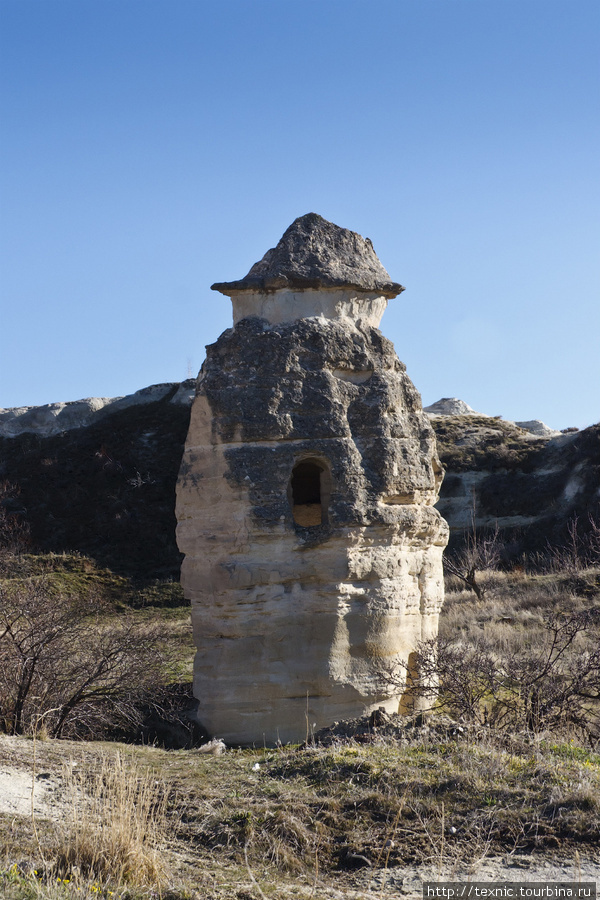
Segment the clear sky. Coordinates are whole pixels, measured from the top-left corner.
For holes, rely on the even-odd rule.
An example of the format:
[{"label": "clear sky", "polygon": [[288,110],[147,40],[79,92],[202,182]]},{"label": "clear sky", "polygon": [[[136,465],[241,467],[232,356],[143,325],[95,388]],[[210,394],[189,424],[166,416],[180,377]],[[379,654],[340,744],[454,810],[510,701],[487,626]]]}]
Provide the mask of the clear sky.
[{"label": "clear sky", "polygon": [[230,300],[210,290],[211,282],[241,278],[297,217],[311,211],[371,238],[383,265],[407,290],[391,303],[381,323],[427,405],[443,397],[459,397],[479,411],[513,420],[540,418],[555,428],[584,427],[600,420],[600,115],[600,4],[595,0],[57,0],[1,0],[1,293],[0,406],[35,405],[90,396],[121,396],[153,383],[181,380],[198,371],[207,345],[232,323]]}]

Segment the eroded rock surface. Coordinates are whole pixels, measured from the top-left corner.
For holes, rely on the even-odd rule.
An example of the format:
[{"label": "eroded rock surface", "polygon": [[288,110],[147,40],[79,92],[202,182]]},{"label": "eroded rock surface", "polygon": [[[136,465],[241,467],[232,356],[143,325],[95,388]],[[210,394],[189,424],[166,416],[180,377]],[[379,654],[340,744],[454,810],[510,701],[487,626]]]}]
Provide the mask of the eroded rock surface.
[{"label": "eroded rock surface", "polygon": [[200,702],[199,718],[210,732],[230,742],[301,740],[309,730],[383,705],[396,712],[401,696],[380,684],[380,669],[407,662],[418,640],[435,635],[443,593],[441,554],[447,540],[447,526],[434,508],[441,476],[433,432],[416,392],[390,342],[377,330],[343,319],[312,318],[271,326],[259,318],[246,318],[207,349],[178,483],[178,543],[185,556],[182,571],[184,590],[192,602],[196,645],[195,694]]},{"label": "eroded rock surface", "polygon": [[114,398],[87,398],[75,401],[57,402],[40,406],[4,408],[0,408],[0,437],[12,438],[24,434],[31,433],[45,438],[92,425],[108,415],[130,408],[152,404],[165,399],[177,405],[191,405],[195,391],[195,380],[189,379],[185,382],[156,384],[142,389],[133,394]]},{"label": "eroded rock surface", "polygon": [[296,219],[286,231],[275,248],[270,249],[259,262],[255,263],[244,278],[236,281],[216,283],[211,288],[231,296],[241,291],[266,292],[284,288],[304,290],[309,289],[354,288],[359,290],[380,292],[389,297],[394,297],[405,289],[399,283],[392,282],[388,273],[376,255],[371,241],[354,232],[331,223],[315,213],[310,213]]},{"label": "eroded rock surface", "polygon": [[433,404],[424,408],[424,411],[431,415],[483,415],[476,412],[465,402],[457,398],[443,398]]}]

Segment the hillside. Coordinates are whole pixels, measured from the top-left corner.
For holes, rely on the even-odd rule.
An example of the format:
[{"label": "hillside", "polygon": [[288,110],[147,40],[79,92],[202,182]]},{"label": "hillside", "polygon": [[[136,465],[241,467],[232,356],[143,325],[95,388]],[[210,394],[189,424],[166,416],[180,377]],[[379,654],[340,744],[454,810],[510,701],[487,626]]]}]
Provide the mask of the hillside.
[{"label": "hillside", "polygon": [[[220,740],[202,745],[191,725],[194,707],[189,685],[194,649],[187,608],[178,583],[179,555],[175,542],[174,490],[189,418],[189,405],[178,401],[191,391],[173,384],[143,393],[143,403],[85,403],[62,420],[70,426],[58,432],[54,412],[30,415],[46,432],[23,430],[8,416],[13,435],[0,437],[4,539],[39,548],[44,554],[4,554],[0,580],[7,602],[21,590],[45,588],[46,610],[76,609],[79,597],[93,605],[94,631],[78,630],[77,653],[57,651],[48,671],[62,670],[87,649],[97,661],[101,635],[154,634],[151,651],[163,671],[146,672],[147,654],[137,672],[159,679],[145,686],[117,680],[116,701],[128,700],[126,726],[85,706],[59,741],[52,729],[58,701],[46,695],[41,742],[27,737],[40,719],[40,701],[33,695],[24,734],[0,735],[0,836],[6,851],[0,863],[0,894],[14,900],[73,898],[131,900],[160,896],[174,900],[257,900],[261,897],[421,897],[424,880],[598,881],[597,828],[600,811],[599,698],[600,570],[527,573],[518,565],[486,574],[486,598],[483,604],[455,578],[447,577],[437,661],[423,647],[423,663],[434,662],[444,684],[433,718],[388,716],[336,723],[316,734],[306,720],[306,743],[272,749],[226,747]],[[474,495],[477,526],[503,527],[506,562],[564,535],[574,513],[583,526],[598,502],[600,426],[560,436],[539,436],[503,420],[466,413],[432,417],[446,474],[439,507],[450,521],[455,544],[470,526]],[[407,677],[382,670],[381,677]]]},{"label": "hillside", "polygon": [[[0,410],[0,481],[5,482],[0,502],[7,516],[26,524],[33,547],[46,552],[79,551],[117,572],[139,580],[177,579],[181,557],[176,546],[174,504],[176,480],[188,426],[193,380],[179,384],[157,385],[116,401],[97,399],[24,410]],[[517,562],[525,554],[543,553],[549,542],[556,546],[568,540],[568,522],[577,515],[579,531],[584,534],[590,515],[597,516],[600,503],[600,424],[574,433],[541,435],[504,420],[470,413],[431,416],[445,473],[438,508],[451,526],[451,547],[458,545],[474,519],[478,528],[500,527],[506,563]]]},{"label": "hillside", "polygon": [[[162,385],[163,390],[141,395],[141,402],[129,404],[116,403],[95,410],[90,400],[81,402],[60,407],[58,419],[48,408],[25,413],[20,432],[13,417],[0,418],[0,435],[3,423],[15,436],[0,436],[0,478],[5,484],[2,502],[8,514],[17,516],[29,529],[32,547],[43,552],[81,552],[120,574],[145,581],[179,578],[180,557],[175,540],[175,484],[189,422],[189,403],[174,400],[181,385]],[[61,430],[60,414],[68,430]]]},{"label": "hillside", "polygon": [[568,523],[577,517],[581,535],[589,528],[589,516],[597,516],[600,508],[600,425],[552,437],[537,436],[512,423],[500,419],[473,415],[434,416],[431,421],[437,436],[438,452],[446,472],[437,507],[451,526],[451,546],[459,544],[464,532],[474,524],[479,528],[499,528],[507,559],[515,562],[524,554],[544,553],[548,544],[560,545],[568,541]]}]

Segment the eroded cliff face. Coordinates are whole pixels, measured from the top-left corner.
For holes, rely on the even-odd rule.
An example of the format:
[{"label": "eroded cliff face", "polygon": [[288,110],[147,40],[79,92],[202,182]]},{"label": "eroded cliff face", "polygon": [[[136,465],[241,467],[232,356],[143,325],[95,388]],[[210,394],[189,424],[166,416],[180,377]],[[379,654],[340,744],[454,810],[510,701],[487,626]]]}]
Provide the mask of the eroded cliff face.
[{"label": "eroded cliff face", "polygon": [[182,585],[191,602],[196,645],[195,688],[201,723],[214,735],[239,743],[301,740],[308,730],[381,706],[397,711],[403,696],[381,686],[381,669],[409,662],[417,641],[435,635],[443,596],[442,552],[447,540],[447,525],[434,508],[442,475],[432,430],[417,393],[390,343],[377,329],[345,319],[309,318],[271,325],[259,318],[245,318],[209,347],[198,385],[177,490],[178,545],[183,554]]}]

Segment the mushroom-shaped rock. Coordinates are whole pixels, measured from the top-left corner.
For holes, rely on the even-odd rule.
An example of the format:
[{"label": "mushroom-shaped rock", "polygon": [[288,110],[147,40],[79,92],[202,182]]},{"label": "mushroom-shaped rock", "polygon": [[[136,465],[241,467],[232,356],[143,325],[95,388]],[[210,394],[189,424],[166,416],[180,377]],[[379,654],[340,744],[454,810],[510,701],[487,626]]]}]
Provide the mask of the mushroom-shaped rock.
[{"label": "mushroom-shaped rock", "polygon": [[270,249],[259,262],[255,263],[245,277],[235,281],[214,283],[211,288],[232,297],[234,323],[250,315],[257,315],[273,324],[313,315],[323,315],[329,318],[345,315],[355,319],[360,318],[375,326],[379,324],[388,300],[405,290],[399,283],[393,282],[378,258],[369,239],[332,223],[313,212],[296,219],[286,231],[275,248]]},{"label": "mushroom-shaped rock", "polygon": [[[178,544],[183,553],[182,584],[190,601],[197,652],[193,685],[203,726],[229,743],[302,741],[309,730],[377,710],[412,710],[410,691],[385,682],[384,672],[395,668],[410,686],[417,676],[413,662],[418,641],[435,636],[443,593],[442,552],[447,540],[447,525],[434,507],[442,475],[428,416],[393,347],[372,323],[373,302],[399,292],[364,239],[311,214],[295,221],[278,246],[241,281],[218,285],[236,301],[248,300],[246,313],[209,348],[200,374],[177,489]],[[278,278],[287,279],[287,288],[274,287]]]}]

